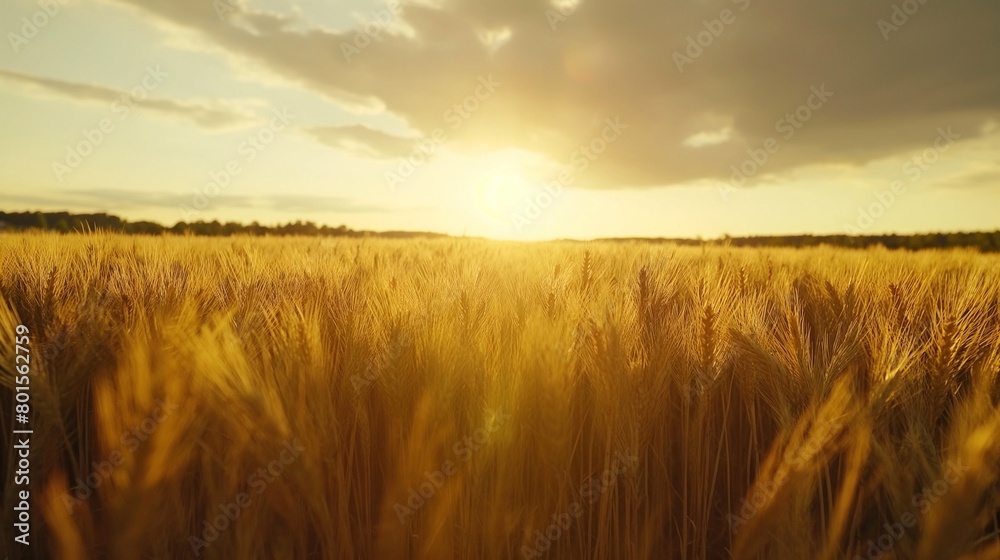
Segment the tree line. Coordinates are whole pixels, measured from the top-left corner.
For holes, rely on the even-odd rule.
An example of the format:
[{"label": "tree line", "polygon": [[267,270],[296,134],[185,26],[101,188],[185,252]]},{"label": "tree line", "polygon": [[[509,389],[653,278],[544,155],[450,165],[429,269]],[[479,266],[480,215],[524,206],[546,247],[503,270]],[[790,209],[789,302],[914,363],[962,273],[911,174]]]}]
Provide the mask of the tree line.
[{"label": "tree line", "polygon": [[[160,235],[168,234],[210,236],[255,235],[290,236],[358,237],[369,236],[398,238],[419,237],[447,237],[446,235],[426,232],[376,232],[352,230],[344,225],[334,227],[316,224],[310,221],[298,221],[269,226],[253,222],[249,224],[213,221],[179,222],[170,227],[148,221],[129,221],[107,213],[75,214],[64,212],[28,212],[12,213],[0,212],[0,231],[40,230],[66,232],[102,230],[129,234]],[[916,250],[963,247],[977,249],[983,252],[1000,252],[1000,231],[990,232],[966,232],[948,233],[861,235],[803,235],[736,237],[727,236],[715,240],[687,239],[614,238],[605,241],[627,241],[666,242],[689,246],[720,245],[739,247],[811,247],[826,245],[861,249],[878,246],[894,249]]]},{"label": "tree line", "polygon": [[442,234],[418,232],[376,232],[356,231],[342,225],[338,226],[318,225],[310,221],[298,221],[275,225],[262,225],[255,221],[249,224],[213,221],[179,222],[169,227],[150,221],[128,221],[117,216],[104,213],[84,214],[74,214],[66,212],[26,212],[12,213],[0,212],[0,231],[44,230],[69,233],[74,232],[99,230],[131,234],[156,235],[169,234],[211,236],[251,235],[256,236],[336,236],[357,237],[375,235],[386,237],[435,236]]}]

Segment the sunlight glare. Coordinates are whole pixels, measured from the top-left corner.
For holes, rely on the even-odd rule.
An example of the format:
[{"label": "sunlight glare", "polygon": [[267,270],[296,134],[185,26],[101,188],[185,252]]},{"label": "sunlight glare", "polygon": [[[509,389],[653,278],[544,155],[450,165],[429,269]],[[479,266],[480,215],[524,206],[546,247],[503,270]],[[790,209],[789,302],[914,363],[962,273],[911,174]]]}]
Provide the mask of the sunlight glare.
[{"label": "sunlight glare", "polygon": [[511,229],[512,216],[520,207],[528,196],[537,189],[522,173],[512,169],[504,169],[488,173],[475,184],[474,190],[476,211],[483,221],[499,231]]}]

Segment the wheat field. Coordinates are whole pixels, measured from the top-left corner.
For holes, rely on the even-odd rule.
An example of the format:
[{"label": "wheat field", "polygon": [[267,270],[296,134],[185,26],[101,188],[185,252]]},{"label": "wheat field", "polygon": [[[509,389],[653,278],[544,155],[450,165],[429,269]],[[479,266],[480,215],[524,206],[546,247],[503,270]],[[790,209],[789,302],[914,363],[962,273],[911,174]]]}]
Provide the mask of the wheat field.
[{"label": "wheat field", "polygon": [[[14,403],[14,336],[19,323],[30,329],[32,552],[35,558],[390,559],[889,559],[1000,559],[1000,312],[1000,259],[967,251],[891,252],[886,250],[689,248],[641,243],[508,243],[467,239],[415,240],[272,238],[131,237],[100,233],[61,235],[35,233],[0,236],[0,369],[4,402]],[[12,406],[4,405],[4,543],[11,543],[14,520]]]}]

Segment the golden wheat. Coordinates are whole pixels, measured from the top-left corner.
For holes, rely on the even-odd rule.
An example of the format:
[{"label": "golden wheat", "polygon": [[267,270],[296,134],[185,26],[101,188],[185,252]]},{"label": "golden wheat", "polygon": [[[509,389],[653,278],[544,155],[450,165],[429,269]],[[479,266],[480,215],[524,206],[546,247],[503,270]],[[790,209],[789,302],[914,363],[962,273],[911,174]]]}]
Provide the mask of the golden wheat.
[{"label": "golden wheat", "polygon": [[[24,323],[32,334],[32,555],[12,557],[67,558],[591,559],[838,558],[1000,558],[997,530],[1000,505],[1000,263],[997,258],[964,251],[902,253],[883,250],[682,248],[667,245],[592,243],[516,244],[463,239],[394,241],[370,239],[130,237],[94,233],[83,235],[0,235],[0,365],[3,399],[14,402],[14,327]],[[12,454],[4,461],[4,543],[13,542]],[[6,404],[2,414],[6,451],[14,419]]]}]

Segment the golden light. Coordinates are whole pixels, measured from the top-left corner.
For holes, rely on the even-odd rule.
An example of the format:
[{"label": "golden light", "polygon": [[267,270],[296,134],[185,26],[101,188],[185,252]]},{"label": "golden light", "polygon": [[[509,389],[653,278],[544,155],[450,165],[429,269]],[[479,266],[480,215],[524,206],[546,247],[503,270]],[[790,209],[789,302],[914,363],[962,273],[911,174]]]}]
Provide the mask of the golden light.
[{"label": "golden light", "polygon": [[538,187],[526,178],[522,172],[512,168],[506,168],[497,171],[489,172],[475,183],[474,190],[476,212],[481,216],[482,220],[495,228],[503,230],[510,229],[512,224],[512,216],[526,204],[525,199],[537,191]]}]

